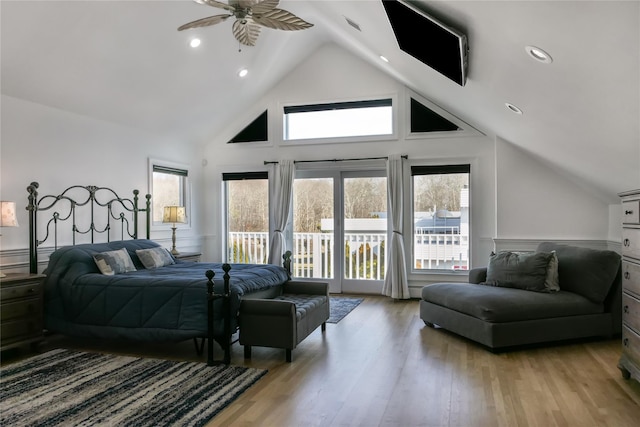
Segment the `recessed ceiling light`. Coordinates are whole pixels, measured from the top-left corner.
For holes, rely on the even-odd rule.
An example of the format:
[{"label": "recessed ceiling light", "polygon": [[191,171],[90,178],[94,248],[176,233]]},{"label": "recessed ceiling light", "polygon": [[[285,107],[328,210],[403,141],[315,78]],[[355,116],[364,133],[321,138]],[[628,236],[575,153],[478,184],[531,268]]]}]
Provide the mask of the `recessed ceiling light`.
[{"label": "recessed ceiling light", "polygon": [[196,48],[197,47],[201,44],[201,40],[198,38],[192,38],[189,43],[192,48]]},{"label": "recessed ceiling light", "polygon": [[523,111],[518,107],[512,104],[507,102],[505,105],[510,111],[516,114],[522,115],[523,113]]},{"label": "recessed ceiling light", "polygon": [[388,63],[389,63],[389,62],[388,58],[384,57],[386,56],[380,55],[380,59],[385,62]]},{"label": "recessed ceiling light", "polygon": [[242,69],[238,72],[238,76],[240,77],[244,77],[248,74],[248,70],[243,68],[244,69]]},{"label": "recessed ceiling light", "polygon": [[540,62],[546,63],[548,64],[553,62],[552,58],[548,53],[541,49],[537,47],[533,46],[526,46],[525,49],[528,54],[534,59]]}]

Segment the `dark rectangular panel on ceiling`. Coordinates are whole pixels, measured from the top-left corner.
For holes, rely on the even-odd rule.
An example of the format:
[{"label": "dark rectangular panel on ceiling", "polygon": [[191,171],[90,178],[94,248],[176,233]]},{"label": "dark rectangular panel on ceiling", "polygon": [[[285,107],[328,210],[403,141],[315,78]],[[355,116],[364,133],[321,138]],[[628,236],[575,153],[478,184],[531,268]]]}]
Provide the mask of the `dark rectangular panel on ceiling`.
[{"label": "dark rectangular panel on ceiling", "polygon": [[383,0],[382,2],[398,43],[399,48],[463,87],[466,82],[467,56],[467,39],[465,35],[456,30],[437,21],[413,5],[400,1]]}]

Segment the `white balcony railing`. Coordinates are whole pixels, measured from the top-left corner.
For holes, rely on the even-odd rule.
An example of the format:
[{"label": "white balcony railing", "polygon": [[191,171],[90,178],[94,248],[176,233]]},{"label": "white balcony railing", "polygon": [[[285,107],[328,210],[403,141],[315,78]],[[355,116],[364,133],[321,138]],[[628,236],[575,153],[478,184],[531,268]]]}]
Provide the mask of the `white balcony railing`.
[{"label": "white balcony railing", "polygon": [[[413,263],[414,268],[423,270],[438,269],[468,270],[468,236],[457,234],[429,233],[422,229],[423,234],[414,234],[413,249],[414,256]],[[346,278],[378,280],[384,279],[386,255],[385,248],[387,233],[347,233],[345,237],[345,255],[343,269]],[[335,241],[333,233],[294,233],[292,253],[292,273],[294,277],[305,278],[332,278],[335,270],[333,257]],[[229,243],[227,257],[228,262],[237,263],[266,263],[269,244],[269,237],[267,232],[233,232],[228,234]],[[457,229],[450,232],[455,233]]]}]

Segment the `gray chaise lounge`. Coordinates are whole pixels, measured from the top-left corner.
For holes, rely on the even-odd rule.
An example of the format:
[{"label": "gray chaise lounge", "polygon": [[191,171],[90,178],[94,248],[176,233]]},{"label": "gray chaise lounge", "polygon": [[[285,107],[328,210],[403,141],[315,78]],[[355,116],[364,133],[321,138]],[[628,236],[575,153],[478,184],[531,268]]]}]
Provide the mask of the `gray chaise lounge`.
[{"label": "gray chaise lounge", "polygon": [[612,251],[590,249],[544,242],[538,246],[537,252],[556,252],[558,263],[558,272],[560,291],[548,293],[503,287],[479,285],[487,279],[487,267],[470,270],[469,283],[439,283],[425,286],[422,290],[422,299],[420,303],[420,316],[427,326],[436,325],[482,344],[492,349],[502,349],[522,345],[590,337],[610,337],[621,333],[621,269],[620,256]]}]

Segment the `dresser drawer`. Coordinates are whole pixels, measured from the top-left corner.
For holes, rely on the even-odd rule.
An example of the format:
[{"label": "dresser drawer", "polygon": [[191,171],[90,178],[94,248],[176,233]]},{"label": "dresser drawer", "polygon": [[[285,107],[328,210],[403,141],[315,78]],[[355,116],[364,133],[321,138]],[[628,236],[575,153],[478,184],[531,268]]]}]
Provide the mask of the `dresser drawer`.
[{"label": "dresser drawer", "polygon": [[622,264],[622,285],[624,290],[633,294],[638,297],[640,297],[640,264],[633,263],[623,259]]},{"label": "dresser drawer", "polygon": [[2,322],[0,326],[1,339],[2,345],[6,344],[8,342],[26,339],[32,337],[42,336],[43,332],[43,324],[42,317],[39,315],[26,320],[24,319],[13,321]]},{"label": "dresser drawer", "polygon": [[42,286],[40,279],[23,284],[14,286],[3,286],[0,290],[0,302],[5,303],[13,299],[29,297],[35,297],[40,295]]},{"label": "dresser drawer", "polygon": [[640,259],[640,229],[624,228],[622,231],[622,255],[625,256],[631,257],[636,259]]},{"label": "dresser drawer", "polygon": [[629,201],[624,201],[622,204],[622,220],[623,224],[640,224],[640,200],[631,200]]},{"label": "dresser drawer", "polygon": [[11,319],[22,318],[31,318],[35,316],[39,316],[42,310],[42,300],[38,298],[29,299],[6,303],[3,303],[1,307],[0,318],[3,322]]},{"label": "dresser drawer", "polygon": [[625,354],[635,365],[640,366],[640,335],[623,325],[622,332],[622,342],[623,350]]},{"label": "dresser drawer", "polygon": [[623,323],[628,327],[639,333],[640,333],[640,300],[637,299],[627,294],[623,294],[622,298],[623,314]]}]

